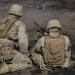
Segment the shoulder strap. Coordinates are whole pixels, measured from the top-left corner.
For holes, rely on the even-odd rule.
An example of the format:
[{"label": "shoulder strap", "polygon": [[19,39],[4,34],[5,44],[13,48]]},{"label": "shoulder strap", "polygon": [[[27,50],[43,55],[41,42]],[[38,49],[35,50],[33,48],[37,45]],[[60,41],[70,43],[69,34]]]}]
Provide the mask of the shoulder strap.
[{"label": "shoulder strap", "polygon": [[4,29],[2,33],[0,31],[0,36],[1,38],[5,38],[7,34],[7,33],[11,27],[13,23],[18,19],[14,17],[10,18],[8,16],[8,20],[3,24],[5,25]]}]

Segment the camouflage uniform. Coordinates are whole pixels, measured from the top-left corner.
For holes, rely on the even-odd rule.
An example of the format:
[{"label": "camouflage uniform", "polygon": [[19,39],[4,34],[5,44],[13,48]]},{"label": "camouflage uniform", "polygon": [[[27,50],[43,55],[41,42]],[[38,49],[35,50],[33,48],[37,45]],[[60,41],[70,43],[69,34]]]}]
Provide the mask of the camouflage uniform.
[{"label": "camouflage uniform", "polygon": [[21,21],[18,19],[22,16],[23,12],[23,7],[17,4],[14,4],[10,7],[9,12],[9,18],[11,19],[12,18],[16,18],[16,20],[12,25],[7,33],[7,34],[6,38],[14,42],[15,47],[18,47],[19,45],[20,52],[26,54],[28,54],[28,37],[26,33],[26,25]]},{"label": "camouflage uniform", "polygon": [[[0,67],[0,74],[2,74],[2,73],[6,73],[6,72],[13,72],[13,71],[23,70],[23,69],[28,69],[28,68],[31,68],[32,64],[31,60],[28,57],[28,56],[19,52],[17,50],[14,50],[14,48],[13,48],[13,43],[10,41],[6,39],[0,39],[0,54],[2,58],[0,60],[1,63],[0,64],[6,63],[7,65],[6,67],[4,66],[4,70],[3,67]],[[11,52],[10,47],[11,47],[11,49],[13,49]],[[8,49],[7,46],[8,46]],[[12,59],[10,60],[10,59]],[[4,47],[5,47],[5,48]],[[7,49],[6,48],[7,48]],[[2,52],[1,51],[2,51]],[[12,56],[13,55],[13,56]],[[8,62],[7,62],[8,61]],[[3,70],[2,69],[3,69]]]},{"label": "camouflage uniform", "polygon": [[[49,47],[45,48],[46,43],[45,45],[46,42],[45,41],[49,39],[46,38],[46,36],[41,37],[31,50],[33,50],[31,52],[32,60],[39,66],[41,70],[50,70],[46,67],[48,67],[46,61],[48,61],[47,59],[45,62],[45,58],[48,59],[49,59],[48,65],[49,63],[50,65],[48,66],[54,66],[52,67],[61,66],[63,69],[65,67],[66,68],[70,66],[70,64],[71,50],[70,51],[71,44],[69,38],[67,36],[61,35],[59,35],[59,38],[55,36],[57,35],[58,37],[58,33],[54,34],[56,35],[51,34],[47,36],[48,38],[50,36],[49,40],[51,40],[49,41],[51,42],[47,41],[48,42],[52,44],[52,43],[55,44],[55,48],[52,48],[56,50],[54,51],[56,52],[57,43],[61,42],[60,41],[60,37],[62,36],[64,39],[64,44],[63,44],[62,43],[63,43],[63,39],[61,43],[62,44],[59,44],[60,45],[63,45],[63,46],[64,47],[60,46],[64,49],[63,50],[61,49],[59,50],[65,51],[60,54],[59,53],[59,52],[53,54],[57,54],[55,55],[57,56],[55,57],[51,57],[50,56],[50,51],[47,52],[47,50],[49,50],[47,48]],[[51,33],[51,29],[52,27],[57,28],[59,28],[61,30],[62,29],[60,24],[58,20],[53,20],[49,21],[49,22],[47,26],[48,31],[50,28],[50,32],[48,33]],[[58,59],[56,57],[58,57],[60,57],[58,55],[62,56],[60,55],[63,54],[63,57],[61,57],[65,59],[61,62],[62,64],[61,65],[57,64],[57,61],[54,65],[53,63],[55,63],[53,61],[55,61],[54,58],[57,60]],[[53,40],[54,41],[55,39],[55,42],[58,38],[58,41],[54,43],[52,41]],[[49,57],[44,57],[44,56],[48,56]],[[53,37],[51,36],[50,35],[53,35]],[[50,46],[52,46],[51,44]],[[45,49],[46,49],[47,49],[46,51]],[[52,60],[52,63],[51,61]],[[59,63],[59,60],[58,61]]]},{"label": "camouflage uniform", "polygon": [[[13,40],[11,41],[15,42],[16,47],[18,47],[19,44],[20,52],[23,53],[28,54],[28,37],[26,33],[26,26],[22,21],[18,20],[17,21],[13,23],[12,27],[10,29],[7,34],[7,38]],[[12,18],[11,14],[9,17]],[[19,40],[16,42],[14,41]]]},{"label": "camouflage uniform", "polygon": [[[1,56],[0,60],[3,59],[1,63],[2,65],[2,67],[0,67],[0,74],[8,72],[11,72],[20,70],[24,69],[31,68],[32,64],[31,60],[29,59],[28,52],[28,37],[26,33],[26,25],[21,21],[18,19],[22,16],[23,12],[23,7],[17,4],[14,4],[10,7],[9,12],[9,17],[5,18],[3,21],[2,27],[4,24],[4,23],[8,26],[2,28],[8,32],[3,32],[5,33],[5,37],[1,36],[3,35],[3,33],[0,37],[5,39],[1,39],[0,42],[0,48],[2,52],[1,51]],[[11,40],[13,44],[12,46],[9,44]],[[20,52],[16,51],[18,50],[18,46],[19,46]],[[8,46],[4,46],[5,44],[10,45]],[[9,26],[8,28],[6,27]],[[4,69],[3,67],[4,65]],[[6,69],[5,67],[6,65]],[[14,23],[11,23],[12,22]],[[10,59],[12,60],[9,60]]]}]

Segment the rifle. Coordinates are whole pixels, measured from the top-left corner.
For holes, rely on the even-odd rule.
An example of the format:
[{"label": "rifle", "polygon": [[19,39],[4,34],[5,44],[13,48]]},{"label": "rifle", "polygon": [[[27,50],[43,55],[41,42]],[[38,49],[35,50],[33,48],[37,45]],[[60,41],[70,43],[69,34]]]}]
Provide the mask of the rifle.
[{"label": "rifle", "polygon": [[47,29],[44,27],[39,26],[39,23],[38,25],[35,21],[34,23],[38,28],[37,32],[41,33],[43,36],[45,32],[48,33]]}]

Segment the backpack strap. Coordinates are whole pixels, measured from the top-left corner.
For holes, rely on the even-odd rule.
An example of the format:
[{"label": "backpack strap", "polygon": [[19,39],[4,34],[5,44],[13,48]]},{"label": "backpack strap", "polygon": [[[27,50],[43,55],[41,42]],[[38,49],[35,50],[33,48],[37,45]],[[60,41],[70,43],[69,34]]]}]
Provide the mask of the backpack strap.
[{"label": "backpack strap", "polygon": [[17,19],[16,17],[12,17],[12,18],[7,17],[7,19],[2,25],[0,29],[2,28],[2,30],[0,30],[0,38],[5,38],[7,34],[7,33],[11,27],[12,25]]}]

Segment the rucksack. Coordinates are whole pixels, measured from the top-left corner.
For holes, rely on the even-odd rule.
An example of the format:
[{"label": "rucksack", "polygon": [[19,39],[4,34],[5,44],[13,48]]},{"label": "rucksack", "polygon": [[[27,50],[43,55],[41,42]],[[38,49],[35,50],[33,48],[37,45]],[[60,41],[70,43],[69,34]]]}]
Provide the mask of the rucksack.
[{"label": "rucksack", "polygon": [[17,19],[18,18],[12,17],[13,18],[6,17],[5,18],[1,18],[0,21],[0,38],[5,38],[8,32],[12,25]]}]

